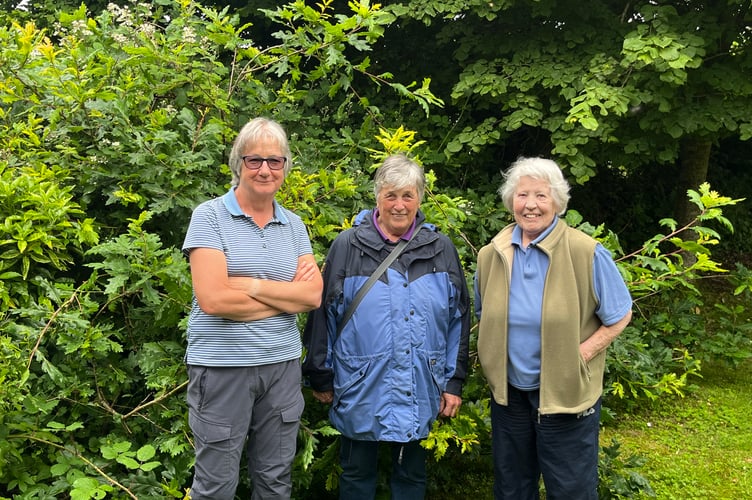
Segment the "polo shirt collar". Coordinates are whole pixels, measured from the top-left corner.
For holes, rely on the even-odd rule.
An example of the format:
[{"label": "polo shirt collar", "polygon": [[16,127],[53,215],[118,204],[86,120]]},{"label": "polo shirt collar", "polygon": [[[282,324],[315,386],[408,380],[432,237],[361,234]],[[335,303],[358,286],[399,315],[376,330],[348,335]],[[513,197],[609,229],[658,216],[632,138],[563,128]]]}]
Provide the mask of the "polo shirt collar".
[{"label": "polo shirt collar", "polygon": [[[234,192],[236,188],[233,186],[222,198],[223,204],[232,216],[246,216],[239,206],[237,199]],[[274,214],[274,220],[282,224],[287,224],[289,221],[276,200],[273,200]]]},{"label": "polo shirt collar", "polygon": [[[535,240],[531,241],[530,246],[534,246],[540,243],[544,239],[551,233],[558,222],[559,217],[554,217],[553,221],[548,228],[545,229]],[[513,244],[521,248],[522,246],[522,231],[519,225],[515,225],[513,229],[512,236],[512,244]]]}]

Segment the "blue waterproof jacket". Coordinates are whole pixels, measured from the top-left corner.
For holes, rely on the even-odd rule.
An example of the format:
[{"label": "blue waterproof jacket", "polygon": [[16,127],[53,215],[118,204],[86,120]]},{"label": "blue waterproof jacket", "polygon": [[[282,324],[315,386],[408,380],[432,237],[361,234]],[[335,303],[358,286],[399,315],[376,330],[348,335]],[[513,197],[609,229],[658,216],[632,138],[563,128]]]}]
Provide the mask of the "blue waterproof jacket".
[{"label": "blue waterproof jacket", "polygon": [[338,337],[337,327],[354,296],[394,246],[385,242],[374,226],[372,210],[358,214],[352,228],[340,234],[332,244],[324,266],[324,293],[321,307],[309,313],[304,334],[304,344],[307,350],[302,370],[313,390],[335,392],[329,418],[335,428],[348,438],[357,440],[406,442],[426,438],[439,411],[440,398],[442,391],[460,396],[467,369],[470,312],[468,290],[456,249],[450,239],[425,222],[424,214],[418,211],[416,230],[420,230],[386,271],[367,293]]}]

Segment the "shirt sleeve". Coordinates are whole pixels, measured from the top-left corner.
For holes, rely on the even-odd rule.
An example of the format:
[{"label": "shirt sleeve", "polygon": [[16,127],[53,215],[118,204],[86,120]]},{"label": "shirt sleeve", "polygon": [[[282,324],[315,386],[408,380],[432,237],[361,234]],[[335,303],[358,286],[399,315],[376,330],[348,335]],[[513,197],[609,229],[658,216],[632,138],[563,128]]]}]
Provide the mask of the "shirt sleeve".
[{"label": "shirt sleeve", "polygon": [[344,274],[344,267],[347,262],[346,251],[349,244],[347,233],[341,233],[333,242],[330,248],[323,267],[322,274],[324,285],[321,305],[308,313],[303,333],[303,344],[307,351],[302,363],[302,372],[304,378],[313,390],[323,392],[333,390],[333,378],[332,353],[333,345],[336,340],[337,322],[337,304],[342,302],[342,281]]},{"label": "shirt sleeve", "polygon": [[313,254],[312,246],[305,224],[297,215],[288,216],[290,221],[296,246],[298,257],[308,254]]},{"label": "shirt sleeve", "polygon": [[593,266],[594,286],[597,299],[599,304],[595,311],[602,323],[608,326],[614,324],[625,316],[632,307],[632,299],[628,289],[609,251],[599,243],[596,246]]},{"label": "shirt sleeve", "polygon": [[209,202],[205,202],[197,207],[193,212],[182,249],[184,255],[188,256],[191,250],[195,248],[208,248],[217,249],[223,251],[223,244],[216,215]]}]

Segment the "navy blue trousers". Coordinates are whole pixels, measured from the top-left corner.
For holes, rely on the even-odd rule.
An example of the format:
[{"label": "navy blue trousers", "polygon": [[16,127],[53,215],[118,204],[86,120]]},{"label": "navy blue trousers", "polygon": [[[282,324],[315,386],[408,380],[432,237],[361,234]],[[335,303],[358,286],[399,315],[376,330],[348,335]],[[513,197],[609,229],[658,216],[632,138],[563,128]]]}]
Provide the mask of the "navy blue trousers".
[{"label": "navy blue trousers", "polygon": [[547,500],[597,500],[600,408],[601,404],[600,398],[592,408],[578,415],[570,414],[538,415],[539,401],[539,391],[522,391],[509,386],[508,406],[497,405],[491,397],[492,438],[494,469],[494,500],[539,500],[539,481],[542,474]]},{"label": "navy blue trousers", "polygon": [[[339,499],[344,500],[371,500],[375,498],[378,475],[378,449],[381,442],[353,440],[340,435],[340,463],[342,470],[339,480]],[[383,443],[391,447],[392,469],[390,480],[391,500],[419,500],[424,498],[426,483],[426,450],[421,446],[419,440],[405,443]]]}]

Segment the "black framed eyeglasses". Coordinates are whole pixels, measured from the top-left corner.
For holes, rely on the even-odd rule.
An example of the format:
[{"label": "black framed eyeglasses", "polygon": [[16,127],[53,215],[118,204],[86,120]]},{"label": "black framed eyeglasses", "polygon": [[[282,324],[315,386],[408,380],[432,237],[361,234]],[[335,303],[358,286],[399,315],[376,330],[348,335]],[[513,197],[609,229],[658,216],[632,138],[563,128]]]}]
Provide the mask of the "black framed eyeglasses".
[{"label": "black framed eyeglasses", "polygon": [[259,170],[265,161],[270,170],[280,170],[284,168],[287,158],[278,156],[263,157],[247,155],[242,157],[245,167],[252,170]]}]

